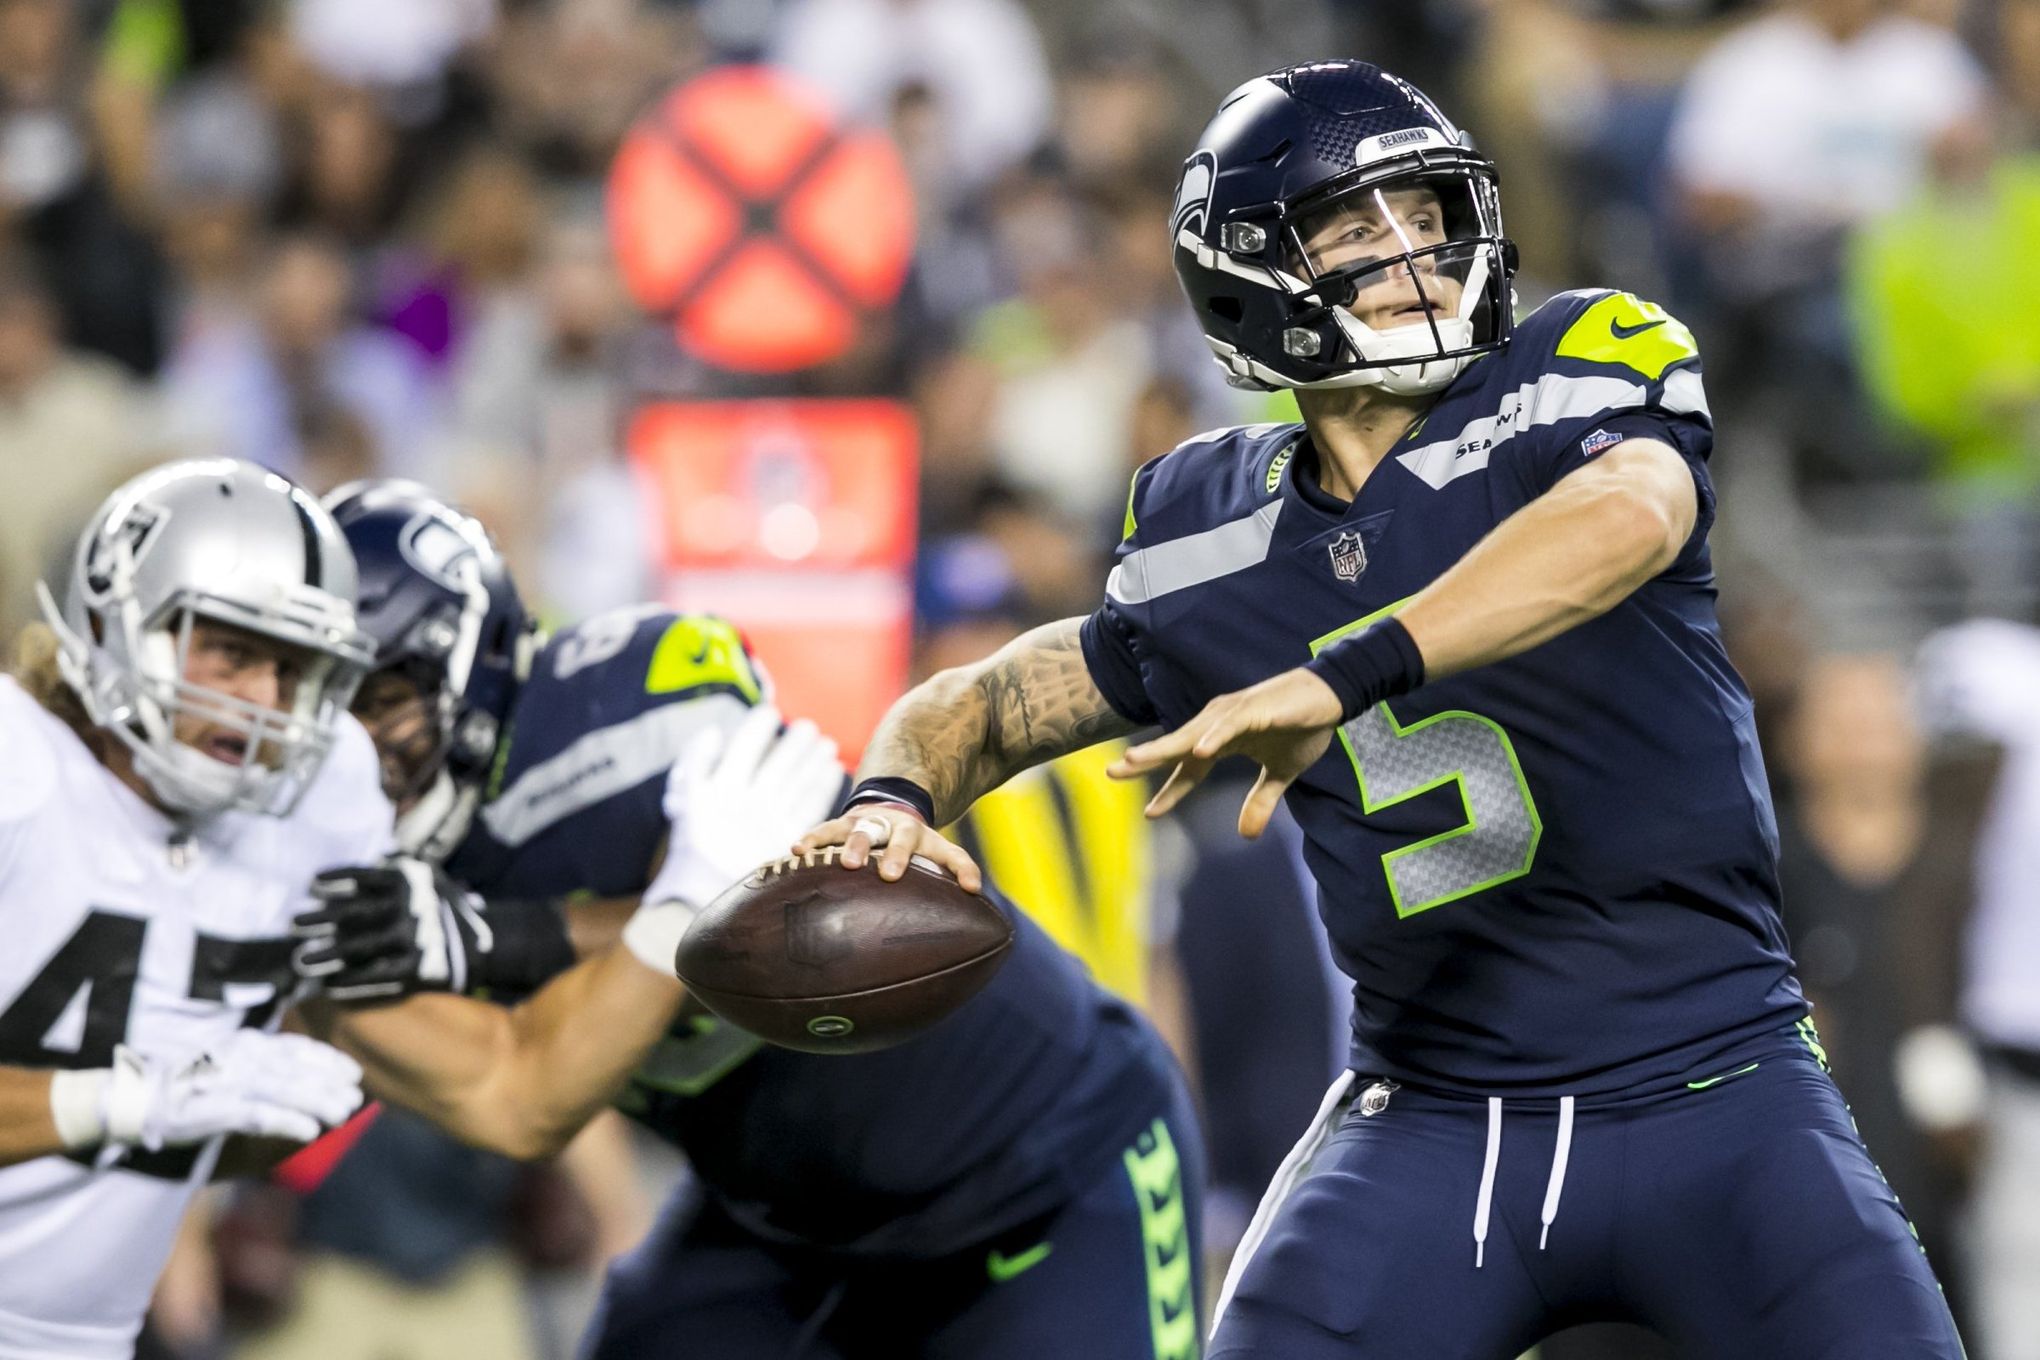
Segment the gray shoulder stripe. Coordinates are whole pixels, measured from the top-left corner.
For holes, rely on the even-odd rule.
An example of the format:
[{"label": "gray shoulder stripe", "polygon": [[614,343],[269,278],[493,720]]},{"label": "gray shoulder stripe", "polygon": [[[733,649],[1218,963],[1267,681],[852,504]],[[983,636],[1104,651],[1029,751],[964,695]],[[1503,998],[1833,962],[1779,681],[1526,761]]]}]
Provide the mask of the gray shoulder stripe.
[{"label": "gray shoulder stripe", "polygon": [[734,695],[714,694],[649,710],[627,721],[586,734],[559,753],[525,771],[510,787],[481,809],[480,817],[492,836],[507,847],[518,847],[567,817],[668,770],[689,738],[711,726],[725,726],[739,720],[748,707]]},{"label": "gray shoulder stripe", "polygon": [[1696,414],[1711,420],[1711,412],[1705,395],[1702,377],[1697,369],[1683,368],[1666,373],[1663,380],[1663,407],[1676,414]]},{"label": "gray shoulder stripe", "polygon": [[1115,565],[1107,581],[1107,597],[1122,604],[1138,604],[1257,565],[1266,558],[1283,502],[1276,498],[1250,515],[1207,530],[1134,551]]},{"label": "gray shoulder stripe", "polygon": [[1215,443],[1228,437],[1239,436],[1249,439],[1258,438],[1283,427],[1283,422],[1263,422],[1257,423],[1216,427],[1193,435],[1177,444],[1176,449],[1186,449],[1195,445]]},{"label": "gray shoulder stripe", "polygon": [[1435,490],[1460,477],[1486,469],[1494,450],[1525,429],[1580,418],[1641,408],[1646,404],[1647,390],[1640,384],[1613,377],[1581,377],[1547,372],[1534,383],[1527,383],[1502,398],[1494,414],[1473,420],[1451,437],[1400,454],[1396,459]]}]

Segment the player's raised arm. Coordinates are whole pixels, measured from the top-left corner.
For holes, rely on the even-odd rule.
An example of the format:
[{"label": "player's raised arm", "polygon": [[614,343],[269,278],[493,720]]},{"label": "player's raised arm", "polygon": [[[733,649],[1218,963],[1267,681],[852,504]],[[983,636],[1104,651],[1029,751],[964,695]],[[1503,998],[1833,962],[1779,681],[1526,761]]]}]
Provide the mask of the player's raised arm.
[{"label": "player's raised arm", "polygon": [[981,887],[981,874],[969,855],[932,829],[953,822],[979,797],[1027,768],[1136,729],[1107,699],[1089,670],[1081,642],[1082,618],[1069,618],[1030,630],[979,663],[939,672],[903,696],[885,714],[859,768],[860,782],[844,815],[815,827],[795,845],[797,853],[842,844],[845,868],[861,868],[872,848],[882,847],[881,876],[897,880],[917,853],[944,865],[970,890]]},{"label": "player's raised arm", "polygon": [[[843,785],[834,745],[806,721],[786,727],[770,706],[759,706],[728,732],[709,727],[687,744],[667,781],[663,807],[670,824],[667,854],[622,933],[621,945],[572,967],[514,1010],[453,994],[420,993],[397,1005],[346,1009],[323,1002],[309,1016],[313,1024],[361,1061],[371,1092],[419,1112],[466,1141],[524,1159],[556,1153],[602,1108],[673,1022],[686,993],[672,971],[679,940],[698,909],[757,864],[778,856],[791,836],[829,810]],[[458,889],[414,860],[395,876],[411,887],[403,915],[417,921],[443,920],[456,910],[445,898]],[[362,959],[335,979],[377,972],[372,960]],[[326,954],[348,953],[336,940]],[[338,920],[330,907],[319,916]]]},{"label": "player's raised arm", "polygon": [[312,1027],[362,1063],[371,1093],[424,1115],[464,1141],[523,1160],[556,1154],[595,1115],[664,1031],[684,998],[684,989],[669,970],[656,971],[626,950],[614,949],[574,967],[515,1009],[452,994],[418,994],[397,1005],[345,1009],[323,1002],[307,1013]]},{"label": "player's raised arm", "polygon": [[1673,563],[1694,532],[1700,508],[1692,472],[1680,453],[1655,438],[1630,438],[1572,473],[1494,528],[1459,561],[1390,616],[1324,649],[1308,663],[1211,702],[1190,723],[1130,750],[1112,772],[1122,778],[1167,768],[1170,776],[1150,804],[1151,816],[1168,812],[1224,755],[1243,754],[1262,764],[1262,774],[1241,812],[1240,830],[1249,837],[1261,834],[1286,788],[1324,753],[1336,726],[1431,679],[1509,658],[1606,612]]},{"label": "player's raised arm", "polygon": [[1511,657],[1608,611],[1674,562],[1694,531],[1699,508],[1693,474],[1682,456],[1660,440],[1631,437],[1559,481],[1556,486],[1501,523],[1452,568],[1409,601],[1397,616],[1418,648],[1427,676],[1440,677]]}]

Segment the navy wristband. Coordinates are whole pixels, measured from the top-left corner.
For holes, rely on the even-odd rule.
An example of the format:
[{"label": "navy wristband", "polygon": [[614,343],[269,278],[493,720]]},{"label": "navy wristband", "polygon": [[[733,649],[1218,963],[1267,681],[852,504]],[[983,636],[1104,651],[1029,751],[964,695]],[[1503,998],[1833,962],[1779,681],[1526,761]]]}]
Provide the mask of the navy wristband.
[{"label": "navy wristband", "polygon": [[1408,692],[1424,683],[1424,660],[1404,626],[1393,615],[1331,645],[1304,666],[1331,687],[1341,703],[1341,722],[1349,721],[1382,700]]},{"label": "navy wristband", "polygon": [[486,904],[485,912],[494,941],[489,949],[470,951],[467,987],[469,995],[485,992],[489,1000],[507,1004],[523,1000],[540,990],[551,978],[572,968],[577,960],[565,915],[558,903],[547,900],[514,900]]},{"label": "navy wristband", "polygon": [[901,777],[875,777],[860,781],[852,790],[845,806],[845,812],[865,803],[888,802],[910,807],[927,825],[934,825],[934,806],[932,794],[914,781]]}]

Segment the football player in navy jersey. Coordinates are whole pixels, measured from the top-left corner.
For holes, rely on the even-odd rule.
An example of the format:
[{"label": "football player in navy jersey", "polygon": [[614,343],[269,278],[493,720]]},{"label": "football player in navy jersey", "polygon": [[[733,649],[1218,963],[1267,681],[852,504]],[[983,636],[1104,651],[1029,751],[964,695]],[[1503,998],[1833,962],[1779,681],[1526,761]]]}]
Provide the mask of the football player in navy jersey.
[{"label": "football player in navy jersey", "polygon": [[1232,92],[1186,163],[1170,228],[1176,268],[1217,359],[1239,385],[1294,389],[1304,421],[1209,432],[1139,470],[1102,607],[1027,635],[981,665],[938,675],[897,704],[874,737],[848,811],[802,839],[897,875],[910,854],[932,855],[969,883],[975,866],[933,831],[1016,770],[1086,744],[1160,725],[1166,733],[1130,750],[1117,773],[1169,772],[1149,810],[1165,812],[1223,756],[1244,754],[1262,767],[1239,824],[1255,836],[1284,796],[1304,829],[1323,920],[1356,999],[1350,1068],[1271,1187],[1220,1301],[1212,1356],[1505,1360],[1576,1320],[1637,1319],[1696,1357],[1959,1357],[1962,1348],[1933,1275],[1834,1089],[1800,995],[1777,910],[1776,833],[1747,691],[1725,656],[1713,615],[1709,415],[1692,334],[1656,305],[1603,289],[1562,294],[1516,322],[1494,168],[1419,90],[1369,64],[1337,61],[1281,70]]},{"label": "football player in navy jersey", "polygon": [[[1182,1078],[1160,1038],[1021,915],[1013,950],[985,991],[927,1034],[878,1054],[823,1057],[770,1047],[698,1010],[684,1010],[617,1099],[619,1107],[686,1154],[693,1177],[644,1246],[613,1269],[585,1354],[598,1360],[894,1360],[1038,1360],[1042,1355],[1193,1360],[1199,1353],[1201,1143]],[[362,569],[360,621],[377,651],[356,709],[375,738],[406,846],[487,899],[485,912],[434,914],[437,900],[355,897],[311,918],[328,993],[362,997],[458,986],[516,995],[572,961],[555,899],[635,899],[660,874],[672,769],[696,732],[752,726],[770,685],[729,623],[644,605],[569,627],[531,656],[514,588],[478,523],[411,483],[377,483],[336,492],[331,507]],[[569,906],[584,951],[604,946],[604,901]],[[704,903],[749,865],[678,895]]]}]

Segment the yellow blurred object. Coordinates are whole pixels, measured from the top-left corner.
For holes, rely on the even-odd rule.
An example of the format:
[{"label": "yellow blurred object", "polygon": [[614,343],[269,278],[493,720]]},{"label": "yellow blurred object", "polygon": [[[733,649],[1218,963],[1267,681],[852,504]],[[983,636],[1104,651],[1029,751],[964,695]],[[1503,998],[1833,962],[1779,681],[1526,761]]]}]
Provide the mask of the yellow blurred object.
[{"label": "yellow blurred object", "polygon": [[980,799],[949,833],[975,857],[990,879],[1065,948],[1082,959],[1102,986],[1143,1009],[1150,1003],[1150,954],[1154,932],[1154,831],[1142,813],[1150,791],[1142,783],[1110,780],[1104,770],[1124,751],[1124,742],[1100,744],[1027,771]]}]

